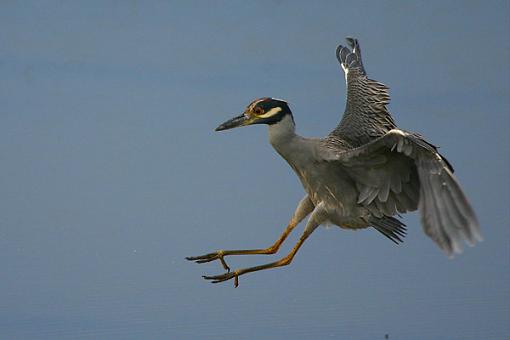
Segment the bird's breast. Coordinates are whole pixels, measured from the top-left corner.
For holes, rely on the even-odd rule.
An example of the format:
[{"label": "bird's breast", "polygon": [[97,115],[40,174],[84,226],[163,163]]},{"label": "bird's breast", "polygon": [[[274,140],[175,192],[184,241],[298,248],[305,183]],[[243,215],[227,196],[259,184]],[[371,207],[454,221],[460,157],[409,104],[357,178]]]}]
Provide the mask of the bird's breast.
[{"label": "bird's breast", "polygon": [[320,162],[312,166],[294,169],[302,184],[305,190],[310,197],[313,203],[316,205],[322,202],[329,211],[345,216],[351,215],[353,211],[359,208],[357,202],[358,192],[353,181],[350,178],[342,169],[327,162]]},{"label": "bird's breast", "polygon": [[294,135],[291,139],[287,139],[283,142],[272,140],[272,144],[276,151],[284,158],[294,171],[298,177],[304,189],[307,193],[312,201],[316,206],[321,202],[330,211],[332,222],[338,221],[340,216],[350,216],[356,214],[359,207],[357,203],[358,192],[356,188],[355,183],[347,173],[339,166],[333,162],[328,162],[319,158],[320,152],[317,151],[320,145],[318,140],[304,138]]}]

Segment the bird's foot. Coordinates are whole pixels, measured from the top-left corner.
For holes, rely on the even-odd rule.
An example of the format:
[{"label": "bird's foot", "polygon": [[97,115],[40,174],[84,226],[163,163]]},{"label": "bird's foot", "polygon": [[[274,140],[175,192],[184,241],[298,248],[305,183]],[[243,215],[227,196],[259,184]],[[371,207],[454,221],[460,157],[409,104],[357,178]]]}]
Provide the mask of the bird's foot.
[{"label": "bird's foot", "polygon": [[190,257],[186,257],[187,260],[193,261],[197,263],[205,263],[210,262],[216,260],[220,260],[221,263],[224,269],[228,272],[230,272],[230,267],[229,267],[224,259],[224,250],[220,250],[215,252],[199,256]]},{"label": "bird's foot", "polygon": [[217,283],[226,281],[231,279],[234,278],[234,287],[237,288],[239,284],[238,277],[240,272],[236,271],[232,271],[234,272],[229,272],[222,274],[214,276],[203,276],[203,278],[212,282],[213,283]]}]

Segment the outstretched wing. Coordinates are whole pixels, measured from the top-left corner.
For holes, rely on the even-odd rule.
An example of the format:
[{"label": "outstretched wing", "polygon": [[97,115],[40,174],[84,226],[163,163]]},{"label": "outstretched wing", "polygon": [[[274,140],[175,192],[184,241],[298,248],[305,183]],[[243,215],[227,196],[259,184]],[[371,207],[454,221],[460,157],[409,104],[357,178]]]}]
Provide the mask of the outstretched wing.
[{"label": "outstretched wing", "polygon": [[403,131],[398,129],[393,129],[386,134],[360,147],[345,151],[332,151],[327,157],[331,161],[338,162],[355,181],[359,191],[358,203],[367,206],[370,211],[389,216],[397,211],[401,212],[418,207],[420,211],[422,224],[425,233],[430,237],[449,255],[462,252],[462,241],[466,241],[471,245],[481,240],[479,225],[474,212],[447,162],[437,151],[435,147],[424,140],[420,135]]},{"label": "outstretched wing", "polygon": [[335,137],[340,137],[354,146],[359,146],[384,134],[390,130],[397,127],[387,108],[390,100],[389,91],[387,86],[377,81],[368,78],[362,61],[361,50],[357,39],[351,38],[346,38],[349,48],[341,45],[337,47],[336,56],[344,71],[347,90],[346,106],[343,118],[335,130],[331,132],[330,136]]}]

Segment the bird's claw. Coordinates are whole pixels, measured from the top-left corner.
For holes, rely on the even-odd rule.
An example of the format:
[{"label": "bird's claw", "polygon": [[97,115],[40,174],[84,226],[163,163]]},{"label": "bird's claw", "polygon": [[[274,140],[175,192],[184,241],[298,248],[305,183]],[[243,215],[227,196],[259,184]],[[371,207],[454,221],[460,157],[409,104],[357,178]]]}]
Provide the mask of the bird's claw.
[{"label": "bird's claw", "polygon": [[231,279],[234,278],[234,287],[237,288],[239,284],[238,279],[239,274],[237,270],[233,272],[228,272],[223,274],[212,276],[202,276],[203,278],[212,282],[213,283],[218,283],[226,281]]},{"label": "bird's claw", "polygon": [[224,252],[220,250],[220,251],[215,252],[199,256],[190,257],[186,257],[187,260],[193,261],[197,263],[205,263],[210,262],[216,260],[220,260],[221,263],[224,269],[228,272],[230,272],[230,267],[229,267],[224,259]]}]

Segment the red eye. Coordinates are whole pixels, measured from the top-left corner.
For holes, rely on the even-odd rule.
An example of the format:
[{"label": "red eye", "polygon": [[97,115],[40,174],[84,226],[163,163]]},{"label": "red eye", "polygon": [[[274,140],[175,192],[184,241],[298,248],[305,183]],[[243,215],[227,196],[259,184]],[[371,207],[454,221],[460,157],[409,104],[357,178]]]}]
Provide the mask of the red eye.
[{"label": "red eye", "polygon": [[257,115],[261,115],[263,112],[262,108],[258,107],[257,106],[254,110],[254,113]]}]

